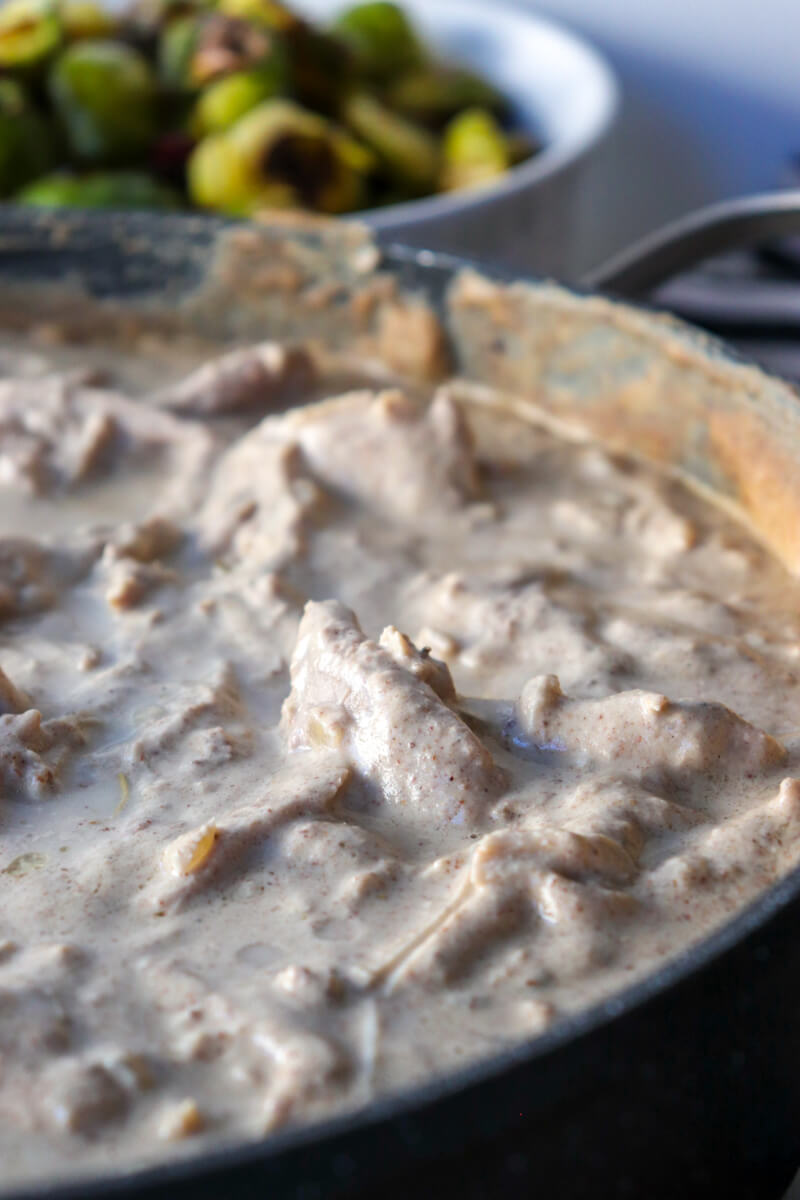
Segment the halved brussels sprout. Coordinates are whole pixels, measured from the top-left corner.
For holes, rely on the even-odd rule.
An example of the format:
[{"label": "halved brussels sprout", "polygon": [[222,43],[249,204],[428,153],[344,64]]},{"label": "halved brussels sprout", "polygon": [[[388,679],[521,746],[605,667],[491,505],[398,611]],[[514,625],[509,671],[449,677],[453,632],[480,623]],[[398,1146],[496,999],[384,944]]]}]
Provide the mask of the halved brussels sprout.
[{"label": "halved brussels sprout", "polygon": [[228,133],[206,138],[197,147],[189,163],[189,183],[191,198],[201,206],[237,215],[247,215],[269,207],[299,207],[332,214],[346,212],[358,207],[365,197],[367,181],[374,162],[370,152],[316,114],[309,113],[290,101],[273,100],[263,103],[242,118]]},{"label": "halved brussels sprout", "polygon": [[510,164],[508,141],[503,131],[491,113],[479,108],[474,108],[465,111],[455,118],[446,128],[443,140],[443,162],[441,185],[445,191],[473,186],[488,182],[505,172]]},{"label": "halved brussels sprout", "polygon": [[352,57],[341,39],[315,27],[278,0],[218,0],[218,9],[227,15],[252,22],[281,36],[285,42],[290,74],[290,90],[301,105],[309,106],[329,115],[336,114],[339,101],[352,74]]},{"label": "halved brussels sprout", "polygon": [[401,182],[411,194],[435,189],[441,162],[438,141],[426,130],[413,124],[385,107],[371,93],[359,92],[351,95],[343,106],[343,118],[359,139],[373,150],[388,174],[394,179]]},{"label": "halved brussels sprout", "polygon": [[175,191],[141,171],[116,171],[112,172],[95,172],[84,175],[60,172],[42,177],[23,189],[17,197],[20,203],[42,207],[66,207],[128,209],[174,209],[180,207],[180,199]]},{"label": "halved brussels sprout", "polygon": [[262,24],[275,32],[285,33],[303,23],[298,15],[278,0],[218,0],[217,9],[226,15]]},{"label": "halved brussels sprout", "polygon": [[250,71],[233,73],[209,85],[199,96],[190,119],[190,128],[195,137],[202,138],[208,134],[222,132],[234,125],[242,116],[262,102],[279,94],[283,81],[283,73],[273,69],[257,69]]},{"label": "halved brussels sprout", "polygon": [[54,139],[51,130],[42,116],[32,108],[22,87],[12,79],[0,79],[0,197],[5,198],[11,195],[19,188],[52,166],[54,161]]},{"label": "halved brussels sprout", "polygon": [[508,103],[499,91],[475,73],[462,68],[437,65],[432,65],[403,75],[392,83],[386,93],[386,100],[389,105],[410,119],[438,129],[465,108],[478,107],[486,109],[501,117],[507,113]]},{"label": "halved brussels sprout", "polygon": [[62,27],[54,0],[7,0],[0,8],[0,72],[29,72],[40,67],[50,59],[61,43]]},{"label": "halved brussels sprout", "polygon": [[408,17],[399,6],[386,0],[367,0],[340,13],[333,24],[333,29],[348,44],[361,71],[380,83],[426,63],[427,55]]},{"label": "halved brussels sprout", "polygon": [[308,24],[302,23],[288,32],[287,41],[292,92],[301,105],[312,108],[334,118],[338,115],[342,100],[352,84],[354,65],[347,46],[337,38],[314,28]]},{"label": "halved brussels sprout", "polygon": [[77,158],[89,161],[115,161],[129,159],[147,150],[157,131],[156,85],[146,58],[122,42],[88,40],[73,44],[60,55],[50,74],[49,89],[56,112],[66,131],[71,150]]},{"label": "halved brussels sprout", "polygon": [[279,39],[267,29],[249,22],[215,13],[178,19],[167,27],[160,42],[158,55],[160,74],[169,86],[189,90],[196,90],[224,76],[258,66],[267,69],[270,64],[276,72],[283,72],[285,59]]},{"label": "halved brussels sprout", "polygon": [[87,39],[105,39],[114,35],[117,23],[111,13],[101,4],[93,0],[60,0],[59,13],[66,40],[73,41]]}]

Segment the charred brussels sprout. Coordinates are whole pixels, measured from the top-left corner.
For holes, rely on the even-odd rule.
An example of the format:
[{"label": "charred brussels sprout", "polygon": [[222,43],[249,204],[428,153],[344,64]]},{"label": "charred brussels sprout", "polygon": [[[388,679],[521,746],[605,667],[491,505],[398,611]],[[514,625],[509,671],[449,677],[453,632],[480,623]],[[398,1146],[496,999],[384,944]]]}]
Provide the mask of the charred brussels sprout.
[{"label": "charred brussels sprout", "polygon": [[350,211],[364,201],[366,182],[374,161],[366,149],[321,118],[288,101],[268,101],[247,114],[227,134],[206,138],[196,149],[188,166],[191,198],[201,206],[237,215],[247,215],[266,208],[306,208],[333,214]]},{"label": "charred brussels sprout", "polygon": [[435,189],[440,167],[440,153],[437,141],[429,132],[411,123],[388,109],[367,92],[354,93],[346,102],[343,112],[346,123],[360,139],[373,150],[387,173],[396,182],[401,182],[409,195]]},{"label": "charred brussels sprout", "polygon": [[458,189],[488,182],[507,170],[510,164],[509,148],[505,134],[490,112],[476,108],[464,111],[447,126],[443,141],[443,164],[441,184],[445,190]]},{"label": "charred brussels sprout", "polygon": [[42,172],[50,169],[54,160],[54,141],[52,133],[45,120],[31,107],[23,90],[14,80],[0,78],[0,197],[5,198]]},{"label": "charred brussels sprout", "polygon": [[351,56],[345,44],[335,37],[319,31],[306,24],[301,24],[287,34],[287,44],[292,92],[301,104],[315,109],[329,116],[338,115],[342,99],[352,84],[353,66]]},{"label": "charred brussels sprout", "polygon": [[386,0],[372,0],[352,7],[341,13],[334,23],[333,30],[349,45],[360,71],[377,81],[382,82],[424,64],[427,57],[424,49],[410,21],[399,6]]},{"label": "charred brussels sprout", "polygon": [[469,70],[434,65],[404,75],[393,82],[386,93],[386,101],[392,108],[411,119],[434,128],[440,128],[465,108],[478,107],[488,110],[499,116],[506,116],[508,107],[507,101],[492,85]]},{"label": "charred brussels sprout", "polygon": [[156,90],[154,78],[146,60],[136,51],[121,42],[107,41],[87,41],[76,43],[64,51],[53,67],[49,82],[50,93],[56,112],[66,131],[72,152],[77,158],[89,161],[114,161],[130,159],[148,150],[157,130]]},{"label": "charred brussels sprout", "polygon": [[347,47],[340,38],[316,28],[278,0],[218,0],[218,10],[229,16],[251,22],[280,36],[284,41],[289,67],[289,77],[286,88],[303,106],[309,106],[329,115],[335,115],[340,100],[353,73],[353,59]]},{"label": "charred brussels sprout", "polygon": [[67,41],[74,41],[88,39],[103,39],[113,36],[116,28],[116,22],[108,10],[94,0],[60,0],[59,11],[64,35]]},{"label": "charred brussels sprout", "polygon": [[183,18],[170,24],[165,31],[159,47],[159,64],[161,76],[170,86],[191,91],[198,89],[226,75],[256,67],[273,70],[277,78],[283,79],[284,59],[282,49],[276,37],[266,29],[248,22],[214,13],[204,16]]},{"label": "charred brussels sprout", "polygon": [[61,22],[53,0],[8,0],[0,9],[0,71],[29,73],[43,66],[53,55],[59,47],[62,36]]},{"label": "charred brussels sprout", "polygon": [[241,117],[262,102],[276,96],[281,90],[282,74],[275,70],[264,69],[245,72],[236,72],[213,83],[202,92],[196,103],[189,125],[194,136],[200,138],[212,133],[222,132],[234,125]]},{"label": "charred brussels sprout", "polygon": [[269,207],[298,208],[334,214],[402,201],[490,180],[540,148],[512,125],[509,105],[491,84],[464,67],[439,61],[425,46],[399,0],[339,0],[345,7],[331,24],[315,23],[289,0],[0,0],[0,197],[20,194],[30,203],[114,207],[166,207],[182,202],[243,217]]},{"label": "charred brussels sprout", "polygon": [[174,209],[181,205],[178,196],[172,189],[160,183],[145,173],[136,171],[93,172],[82,176],[64,172],[45,176],[22,190],[16,198],[23,204],[49,208],[72,207],[122,209]]},{"label": "charred brussels sprout", "polygon": [[220,12],[229,16],[254,22],[263,25],[276,32],[286,33],[304,23],[290,8],[276,0],[218,0],[217,7]]},{"label": "charred brussels sprout", "polygon": [[[188,160],[187,179],[190,198],[195,206],[232,216],[247,216],[258,208],[262,192],[258,181],[248,169],[242,155],[223,133],[206,137],[196,147]],[[274,202],[273,207],[280,206]]]}]

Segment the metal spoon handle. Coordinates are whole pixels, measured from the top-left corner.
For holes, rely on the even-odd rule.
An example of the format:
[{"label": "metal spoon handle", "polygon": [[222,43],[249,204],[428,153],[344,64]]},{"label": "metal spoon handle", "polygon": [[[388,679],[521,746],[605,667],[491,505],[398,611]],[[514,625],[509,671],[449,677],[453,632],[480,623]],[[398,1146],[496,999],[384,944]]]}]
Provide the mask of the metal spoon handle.
[{"label": "metal spoon handle", "polygon": [[800,234],[800,189],[744,197],[709,206],[676,221],[640,241],[584,275],[581,284],[588,289],[604,291],[623,298],[634,299],[640,298],[675,275],[718,253],[751,246],[772,238]]}]

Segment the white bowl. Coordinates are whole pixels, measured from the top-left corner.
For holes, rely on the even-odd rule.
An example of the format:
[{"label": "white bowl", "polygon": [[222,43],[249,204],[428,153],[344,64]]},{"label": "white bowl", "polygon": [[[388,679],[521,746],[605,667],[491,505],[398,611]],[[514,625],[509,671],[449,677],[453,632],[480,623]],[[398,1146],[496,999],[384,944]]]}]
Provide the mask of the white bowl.
[{"label": "white bowl", "polygon": [[[521,124],[542,139],[545,148],[530,160],[512,169],[496,184],[367,211],[358,215],[377,232],[381,240],[474,256],[516,269],[571,277],[582,224],[592,218],[583,187],[591,158],[598,152],[618,109],[618,87],[610,67],[597,51],[569,31],[522,8],[492,0],[398,0],[413,18],[426,41],[441,55],[477,69],[508,95]],[[327,20],[349,0],[298,0],[296,7],[313,18]]]}]

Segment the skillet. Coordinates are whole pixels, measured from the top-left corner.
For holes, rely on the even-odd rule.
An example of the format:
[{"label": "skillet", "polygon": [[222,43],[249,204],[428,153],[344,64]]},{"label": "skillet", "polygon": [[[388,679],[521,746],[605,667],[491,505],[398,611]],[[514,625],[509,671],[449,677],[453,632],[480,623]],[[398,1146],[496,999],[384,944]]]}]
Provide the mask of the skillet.
[{"label": "skillet", "polygon": [[[800,1162],[800,1010],[800,867],[717,931],[624,992],[562,1021],[534,1041],[403,1094],[373,1103],[365,1112],[141,1173],[15,1192],[12,1199],[61,1200],[185,1200],[357,1200],[458,1195],[470,1200],[550,1195],[568,1200],[723,1196],[778,1200]],[[500,273],[482,270],[485,306],[453,305],[463,261],[395,248],[378,251],[359,227],[291,224],[238,228],[212,218],[80,213],[47,214],[6,208],[0,221],[0,324],[24,330],[31,321],[59,317],[81,336],[103,337],[124,328],[190,330],[220,342],[255,336],[287,336],[300,328],[333,345],[348,337],[364,352],[378,352],[386,304],[438,310],[448,323],[450,352],[463,373],[521,396],[546,389],[557,416],[638,453],[649,453],[731,504],[794,570],[800,569],[800,399],[790,387],[737,360],[725,347],[674,321],[541,283],[508,286]],[[592,281],[621,289],[649,286],[668,272],[661,243],[654,263],[631,279],[632,258]],[[644,415],[629,386],[637,371],[653,380],[653,405]],[[723,446],[697,434],[712,409],[732,435]],[[586,358],[557,358],[555,329],[562,349],[586,341]],[[776,476],[767,504],[751,480]],[[781,202],[781,218],[746,232],[786,232]],[[370,297],[354,317],[353,294]],[[686,248],[672,256],[686,266]]]}]

